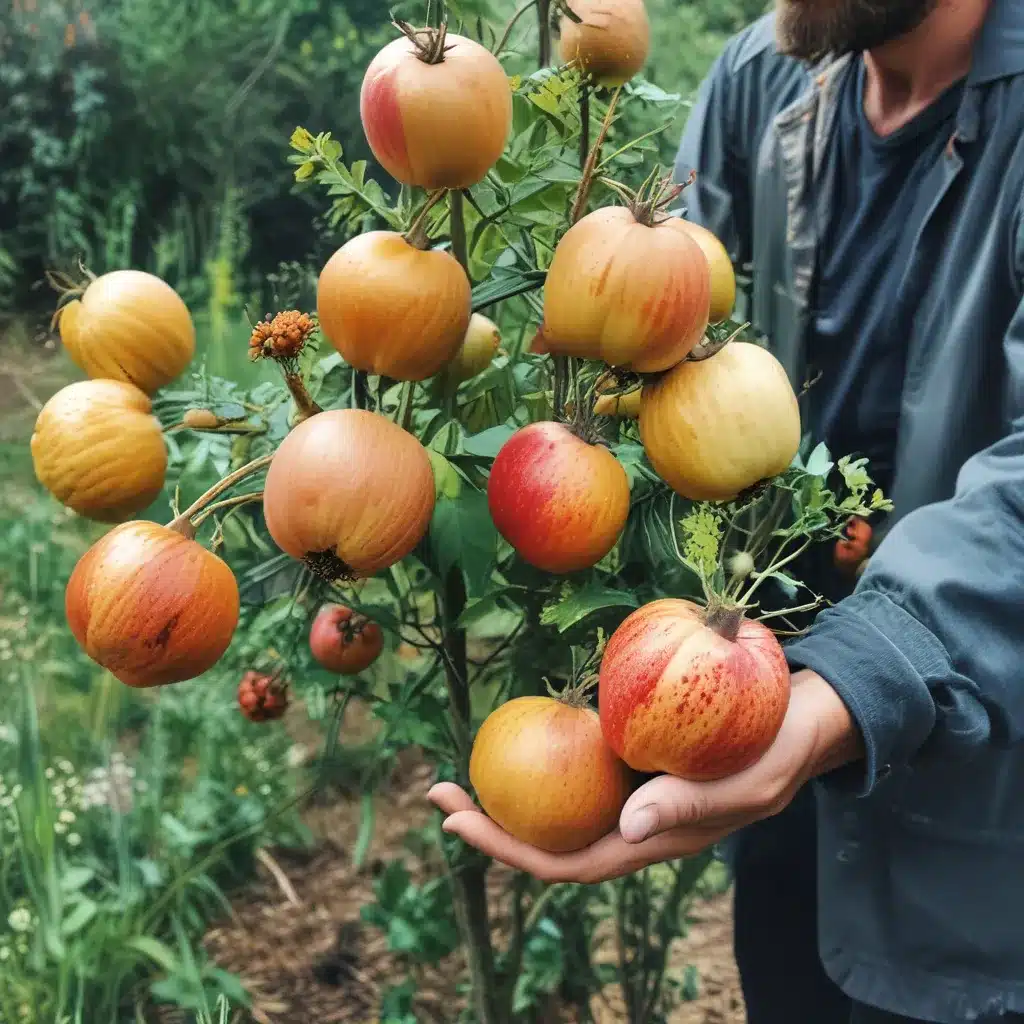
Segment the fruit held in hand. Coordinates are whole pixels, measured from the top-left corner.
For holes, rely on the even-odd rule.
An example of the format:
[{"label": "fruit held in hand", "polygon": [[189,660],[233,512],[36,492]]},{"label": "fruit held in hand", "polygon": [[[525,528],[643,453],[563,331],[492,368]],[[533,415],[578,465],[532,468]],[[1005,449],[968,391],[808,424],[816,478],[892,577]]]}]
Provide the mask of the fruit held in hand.
[{"label": "fruit held in hand", "polygon": [[384,47],[367,67],[360,93],[360,113],[365,134],[376,159],[398,182],[431,190],[440,188],[463,189],[479,183],[502,155],[511,129],[512,103],[510,83],[500,63],[486,48],[466,37],[433,29],[422,29],[411,38],[408,34]]},{"label": "fruit held in hand", "polygon": [[310,647],[314,659],[327,670],[344,675],[356,675],[365,670],[379,657],[383,648],[383,635],[380,626],[342,605],[333,605],[322,608],[315,619],[310,631]]},{"label": "fruit held in hand", "polygon": [[766,625],[743,618],[739,611],[720,609],[710,612],[688,601],[667,599],[653,602],[631,614],[610,638],[600,667],[599,706],[603,734],[610,747],[634,770],[646,773],[665,773],[694,781],[708,781],[732,775],[754,764],[774,742],[787,711],[790,691],[790,674],[781,646]]},{"label": "fruit held in hand", "polygon": [[553,698],[539,696],[514,699],[495,710],[481,726],[473,746],[469,769],[471,782],[486,813],[513,837],[555,853],[581,850],[614,830],[632,785],[629,770],[605,744],[597,714],[589,708]]},{"label": "fruit held in hand", "polygon": [[489,366],[501,343],[501,333],[492,321],[478,313],[474,313],[471,318],[469,327],[461,346],[444,373],[452,383],[461,383],[469,380],[481,373]]},{"label": "fruit held in hand", "polygon": [[697,362],[684,362],[644,387],[640,410],[639,425],[641,439],[654,469],[680,496],[693,501],[729,501],[755,485],[783,473],[790,466],[801,441],[801,423],[797,398],[781,364],[766,349],[754,344],[734,341],[712,356]]},{"label": "fruit held in hand", "polygon": [[565,15],[560,22],[560,56],[564,63],[576,62],[602,86],[618,86],[630,80],[644,67],[650,48],[650,26],[643,0],[568,0],[567,7],[583,20],[578,24]]},{"label": "fruit held in hand", "polygon": [[321,272],[318,285],[318,312],[322,333],[351,367],[405,381],[420,381],[437,373],[457,355],[469,328],[471,313],[471,286],[464,270],[452,255],[440,250],[420,250],[395,231],[373,231],[353,238],[332,256]]},{"label": "fruit held in hand", "polygon": [[149,394],[171,382],[185,370],[194,355],[195,335],[192,319],[184,302],[168,284],[151,274],[133,270],[120,270],[103,275],[90,282],[80,299],[73,300],[60,310],[58,328],[63,344],[73,361],[92,378],[112,379],[131,383]]},{"label": "fruit held in hand", "polygon": [[710,270],[700,246],[676,217],[644,223],[627,207],[606,207],[587,215],[567,231],[558,244],[546,280],[544,300],[544,341],[551,354],[603,360],[614,367],[650,374],[668,369],[684,358],[702,339],[708,324],[710,304]]},{"label": "fruit held in hand", "polygon": [[410,554],[427,531],[434,508],[435,484],[429,456],[416,438],[380,414],[362,410],[348,409],[322,412],[299,424],[280,445],[269,468],[264,489],[264,512],[269,533],[283,551],[304,562],[318,576],[331,581],[372,576]]},{"label": "fruit held in hand", "polygon": [[288,706],[288,696],[287,685],[277,676],[247,671],[239,684],[237,696],[239,706],[244,716],[251,721],[258,723],[279,719],[284,716]]},{"label": "fruit held in hand", "polygon": [[731,259],[725,247],[715,234],[701,225],[681,219],[680,222],[700,246],[709,264],[711,283],[711,299],[709,317],[710,323],[718,323],[728,319],[733,312],[736,296],[736,284],[735,273]]},{"label": "fruit held in hand", "polygon": [[149,396],[134,386],[120,381],[96,379],[76,382],[61,389],[42,407],[30,443],[37,480],[59,501],[82,516],[102,522],[118,523],[144,510],[160,495],[165,479],[167,454],[160,423],[152,414]]},{"label": "fruit held in hand", "polygon": [[630,507],[630,488],[624,468],[606,448],[586,443],[561,423],[545,422],[524,426],[504,444],[493,463],[488,484],[488,504],[495,527],[525,561],[550,573],[570,573],[593,566],[612,550],[625,525]]},{"label": "fruit held in hand", "polygon": [[78,562],[66,587],[65,604],[69,625],[76,640],[89,657],[130,687],[149,687],[189,680],[210,669],[226,651],[239,620],[239,594],[234,575],[224,561],[178,531],[147,521],[132,521],[114,528],[91,547]]}]

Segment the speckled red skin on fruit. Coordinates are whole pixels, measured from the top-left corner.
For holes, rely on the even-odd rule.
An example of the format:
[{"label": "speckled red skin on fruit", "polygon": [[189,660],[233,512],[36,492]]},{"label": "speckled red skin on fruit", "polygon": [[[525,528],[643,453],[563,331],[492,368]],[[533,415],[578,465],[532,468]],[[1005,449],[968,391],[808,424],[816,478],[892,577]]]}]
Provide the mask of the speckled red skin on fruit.
[{"label": "speckled red skin on fruit", "polygon": [[599,684],[599,714],[606,743],[634,770],[646,773],[665,773],[694,781],[708,781],[733,775],[755,763],[773,743],[788,709],[791,676],[781,646],[768,627],[744,618],[735,641],[725,639],[704,623],[704,609],[688,601],[667,599],[648,604],[628,617],[610,639],[601,664]]},{"label": "speckled red skin on fruit", "polygon": [[624,469],[607,449],[585,443],[562,424],[545,422],[528,425],[515,433],[502,448],[493,464],[488,485],[488,502],[491,516],[499,532],[526,562],[545,571],[558,574],[574,572],[593,566],[611,550],[627,521],[630,499],[629,483]]}]

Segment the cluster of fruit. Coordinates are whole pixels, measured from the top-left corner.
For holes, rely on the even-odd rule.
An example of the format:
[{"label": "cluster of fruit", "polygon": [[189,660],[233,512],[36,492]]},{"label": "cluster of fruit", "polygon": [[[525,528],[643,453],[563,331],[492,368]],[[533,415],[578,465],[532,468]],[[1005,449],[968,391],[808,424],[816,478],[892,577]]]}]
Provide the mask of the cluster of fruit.
[{"label": "cluster of fruit", "polygon": [[[148,396],[183,370],[194,352],[194,330],[186,307],[169,287],[149,275],[126,271],[101,277],[61,311],[61,334],[68,351],[91,378],[57,394],[39,415],[32,443],[38,478],[59,499],[82,514],[118,524],[83,556],[67,584],[69,626],[87,654],[129,686],[155,686],[193,678],[213,666],[226,651],[239,620],[239,592],[231,568],[195,541],[194,516],[234,478],[229,478],[167,526],[125,519],[145,508],[162,488],[167,456]],[[632,394],[597,398],[637,409],[641,439],[656,472],[685,499],[726,501],[785,470],[798,449],[800,426],[796,397],[782,367],[760,346],[734,341],[714,353],[704,344],[709,325],[731,316],[736,286],[729,257],[716,237],[665,210],[680,190],[663,183],[578,219],[557,244],[545,285],[543,321],[534,350],[603,364],[642,383]],[[780,647],[768,628],[745,619],[741,609],[668,601],[641,608],[613,635],[600,666],[599,721],[575,689],[561,699],[531,698],[499,708],[484,725],[474,746],[472,776],[485,807],[509,830],[554,849],[586,842],[612,827],[628,788],[629,770],[705,778],[738,771],[762,754],[782,723],[790,685]],[[445,372],[462,381],[487,366],[500,341],[493,324],[472,312],[468,272],[447,250],[430,248],[426,214],[441,197],[478,184],[503,154],[513,118],[510,84],[497,58],[480,44],[438,28],[415,30],[399,22],[403,35],[375,56],[361,90],[361,119],[375,157],[399,181],[430,193],[408,232],[372,231],[356,236],[331,257],[319,276],[317,308],[320,331],[353,369],[411,383]],[[268,532],[279,547],[331,583],[369,577],[407,557],[428,532],[437,489],[428,452],[413,434],[375,411],[347,409],[316,412],[297,423],[275,452],[245,469],[269,467],[261,499]],[[593,567],[613,549],[630,513],[630,487],[624,470],[593,429],[594,416],[574,415],[571,422],[534,423],[515,432],[497,455],[488,482],[488,503],[496,528],[526,562],[556,575]],[[563,59],[575,61],[600,85],[626,82],[645,60],[650,34],[642,0],[569,1],[561,35]],[[346,610],[312,630],[313,654],[338,672],[364,669],[380,652],[379,627],[354,623]],[[247,715],[261,721],[281,714],[288,701],[280,679],[257,674],[242,681],[238,698]],[[542,763],[557,762],[562,789],[516,783]]]}]

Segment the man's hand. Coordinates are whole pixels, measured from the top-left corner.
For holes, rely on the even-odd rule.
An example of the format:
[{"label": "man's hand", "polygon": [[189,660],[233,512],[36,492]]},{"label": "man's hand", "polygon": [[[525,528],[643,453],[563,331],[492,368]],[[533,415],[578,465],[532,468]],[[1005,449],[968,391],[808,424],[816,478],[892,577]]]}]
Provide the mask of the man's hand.
[{"label": "man's hand", "polygon": [[477,809],[469,795],[453,783],[440,783],[429,790],[429,799],[448,815],[442,827],[490,856],[547,882],[568,881],[592,883],[630,874],[649,865],[698,853],[745,825],[780,812],[807,780],[861,757],[860,736],[843,702],[821,677],[808,671],[795,674],[788,712],[776,741],[760,761],[745,771],[717,782],[695,783],[664,775],[644,784],[629,798],[620,817],[619,830],[582,850],[567,854],[551,854],[515,839]]}]

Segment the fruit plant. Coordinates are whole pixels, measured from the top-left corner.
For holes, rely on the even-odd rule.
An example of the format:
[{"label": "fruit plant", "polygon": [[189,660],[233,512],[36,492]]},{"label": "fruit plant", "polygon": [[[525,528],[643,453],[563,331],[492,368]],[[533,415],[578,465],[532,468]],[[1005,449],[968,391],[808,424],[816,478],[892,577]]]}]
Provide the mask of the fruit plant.
[{"label": "fruit plant", "polygon": [[[481,15],[450,31],[445,3],[431,3],[422,28],[396,20],[396,37],[368,64],[359,104],[367,139],[382,171],[348,163],[332,135],[298,128],[291,138],[296,181],[330,198],[327,222],[339,237],[305,309],[283,309],[254,324],[250,357],[280,367],[280,381],[249,388],[203,373],[152,396],[153,410],[172,446],[198,452],[219,471],[168,524],[122,521],[83,556],[66,591],[71,631],[89,655],[129,686],[158,686],[197,678],[255,626],[279,621],[281,666],[242,679],[238,702],[249,717],[272,718],[292,698],[323,702],[302,680],[311,666],[329,670],[334,702],[366,701],[384,724],[389,743],[417,745],[437,766],[437,778],[473,788],[484,807],[513,834],[551,850],[576,850],[613,829],[629,791],[647,772],[713,779],[743,769],[771,744],[787,707],[789,680],[778,636],[796,631],[822,599],[798,581],[811,546],[838,542],[853,515],[867,519],[887,506],[861,463],[802,447],[799,398],[780,364],[733,319],[737,282],[720,242],[680,217],[687,183],[673,183],[645,158],[655,149],[651,134],[631,135],[629,110],[679,100],[638,79],[651,34],[642,0],[532,0],[503,27]],[[470,976],[472,1018],[483,1024],[536,1018],[546,998],[574,1004],[586,1018],[591,998],[616,981],[632,1022],[665,1020],[675,989],[667,971],[670,944],[685,928],[684,909],[707,858],[589,888],[504,874],[512,913],[501,917],[488,885],[487,859],[442,835],[443,883],[453,905]],[[58,315],[63,342],[92,378],[111,374],[133,392],[86,407],[98,433],[114,417],[151,415],[145,403],[192,343],[178,303],[142,276],[67,289]],[[95,517],[137,514],[152,479],[63,469],[84,426],[61,430],[69,418],[56,399],[41,415],[34,449],[40,480],[74,508]],[[508,77],[503,62],[534,17],[540,70]],[[398,678],[376,687],[366,670],[390,658]],[[616,951],[609,967],[601,918],[611,915]],[[545,960],[561,965],[540,981],[526,969]],[[146,364],[143,334],[167,361]]]}]

